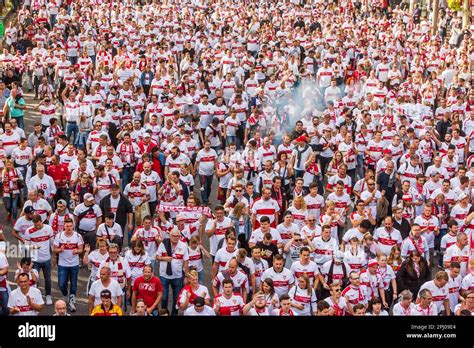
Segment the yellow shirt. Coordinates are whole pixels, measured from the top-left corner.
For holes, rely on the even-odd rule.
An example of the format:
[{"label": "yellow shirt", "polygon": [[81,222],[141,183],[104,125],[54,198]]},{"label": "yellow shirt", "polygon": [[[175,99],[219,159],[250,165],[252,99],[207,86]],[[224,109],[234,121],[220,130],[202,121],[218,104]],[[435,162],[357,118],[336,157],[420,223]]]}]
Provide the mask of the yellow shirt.
[{"label": "yellow shirt", "polygon": [[110,310],[106,312],[102,304],[95,306],[91,314],[91,316],[123,316],[123,314],[122,310],[119,306],[114,304]]}]

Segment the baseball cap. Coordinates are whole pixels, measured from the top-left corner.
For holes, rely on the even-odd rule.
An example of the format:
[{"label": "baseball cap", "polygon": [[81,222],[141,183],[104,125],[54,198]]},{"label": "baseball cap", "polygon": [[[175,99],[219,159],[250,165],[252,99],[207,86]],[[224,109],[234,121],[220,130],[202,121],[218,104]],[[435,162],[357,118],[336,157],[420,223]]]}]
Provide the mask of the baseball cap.
[{"label": "baseball cap", "polygon": [[65,206],[67,206],[67,204],[65,200],[63,199],[59,199],[61,200],[58,200],[57,204],[61,204]]},{"label": "baseball cap", "polygon": [[182,214],[178,214],[176,217],[176,221],[179,221],[186,220],[186,217]]},{"label": "baseball cap", "polygon": [[145,132],[143,136],[145,138],[150,138],[151,137],[150,133],[146,132]]},{"label": "baseball cap", "polygon": [[195,298],[194,302],[194,306],[197,307],[203,307],[205,304],[205,299],[202,297],[198,297],[196,298]]},{"label": "baseball cap", "polygon": [[35,212],[34,208],[32,206],[28,206],[24,208],[24,213],[27,214],[31,214]]},{"label": "baseball cap", "polygon": [[306,142],[307,139],[306,138],[304,135],[302,135],[298,137],[294,140],[297,142]]},{"label": "baseball cap", "polygon": [[105,289],[101,291],[100,296],[102,298],[109,298],[113,297],[111,295],[111,291],[107,289]]},{"label": "baseball cap", "polygon": [[466,193],[462,192],[460,195],[459,193],[458,200],[460,200],[464,199],[468,197]]},{"label": "baseball cap", "polygon": [[368,267],[376,267],[378,264],[377,260],[375,259],[370,259],[368,263]]},{"label": "baseball cap", "polygon": [[337,262],[343,262],[344,254],[339,250],[335,252],[334,257],[334,261]]},{"label": "baseball cap", "polygon": [[94,196],[90,193],[86,193],[84,196],[84,201],[92,201],[94,200]]}]

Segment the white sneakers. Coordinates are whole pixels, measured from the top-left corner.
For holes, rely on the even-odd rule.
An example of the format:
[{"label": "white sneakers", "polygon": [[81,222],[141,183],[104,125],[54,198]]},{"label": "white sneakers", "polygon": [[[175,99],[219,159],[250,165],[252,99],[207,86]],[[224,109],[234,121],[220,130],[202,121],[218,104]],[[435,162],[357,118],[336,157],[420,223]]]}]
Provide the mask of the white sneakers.
[{"label": "white sneakers", "polygon": [[76,312],[75,301],[75,295],[72,295],[72,293],[69,297],[68,306],[71,312]]},{"label": "white sneakers", "polygon": [[51,295],[47,295],[46,298],[46,305],[52,305],[53,303]]}]

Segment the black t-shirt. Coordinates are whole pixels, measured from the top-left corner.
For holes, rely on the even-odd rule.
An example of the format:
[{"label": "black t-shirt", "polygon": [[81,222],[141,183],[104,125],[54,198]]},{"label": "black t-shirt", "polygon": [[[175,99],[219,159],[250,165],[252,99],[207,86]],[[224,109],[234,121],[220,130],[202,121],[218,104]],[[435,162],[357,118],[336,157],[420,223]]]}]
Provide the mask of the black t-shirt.
[{"label": "black t-shirt", "polygon": [[271,243],[270,245],[265,245],[262,240],[255,245],[261,249],[261,252],[262,258],[268,262],[269,267],[273,267],[273,257],[277,254],[279,253],[278,248],[275,244]]}]

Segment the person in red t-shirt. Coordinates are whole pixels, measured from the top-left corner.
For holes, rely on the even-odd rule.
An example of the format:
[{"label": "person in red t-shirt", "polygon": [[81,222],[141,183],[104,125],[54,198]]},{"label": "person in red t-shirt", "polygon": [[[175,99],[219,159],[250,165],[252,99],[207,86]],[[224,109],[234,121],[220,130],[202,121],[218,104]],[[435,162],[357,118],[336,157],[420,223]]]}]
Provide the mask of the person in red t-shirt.
[{"label": "person in red t-shirt", "polygon": [[47,174],[52,177],[56,186],[57,190],[56,194],[54,198],[54,202],[56,202],[60,199],[64,199],[68,203],[70,198],[68,187],[67,184],[69,182],[71,175],[67,165],[60,163],[60,159],[58,155],[53,155],[51,159],[51,163],[48,167],[48,171]]},{"label": "person in red t-shirt", "polygon": [[143,299],[146,305],[146,310],[150,316],[151,315],[158,316],[158,306],[161,300],[163,292],[163,288],[161,282],[158,277],[153,275],[153,269],[151,265],[145,265],[143,269],[143,275],[136,279],[133,285],[132,304],[132,314],[135,312],[136,308],[137,299]]}]

